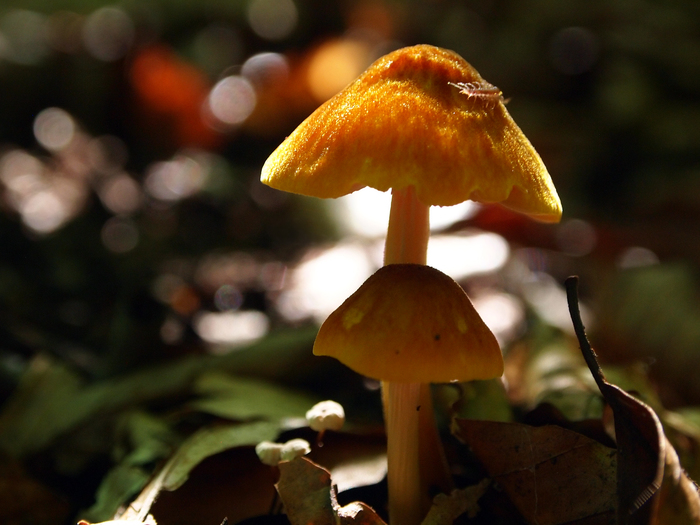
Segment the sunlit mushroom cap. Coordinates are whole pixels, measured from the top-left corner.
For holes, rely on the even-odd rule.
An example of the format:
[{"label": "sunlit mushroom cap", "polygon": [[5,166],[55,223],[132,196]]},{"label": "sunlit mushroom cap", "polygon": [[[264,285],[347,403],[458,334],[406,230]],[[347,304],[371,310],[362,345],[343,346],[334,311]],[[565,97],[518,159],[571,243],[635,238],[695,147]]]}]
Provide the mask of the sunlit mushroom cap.
[{"label": "sunlit mushroom cap", "polygon": [[561,204],[551,179],[540,157],[507,112],[500,90],[484,80],[472,66],[454,52],[427,45],[420,45],[397,50],[377,60],[352,84],[322,105],[295,130],[270,156],[263,167],[261,181],[273,187],[285,191],[323,198],[335,198],[369,186],[381,191],[413,185],[420,200],[427,205],[450,206],[469,199],[485,203],[497,202],[543,221],[556,222],[561,218]]},{"label": "sunlit mushroom cap", "polygon": [[448,276],[431,267],[411,264],[394,264],[383,267],[374,274],[336,310],[324,322],[317,336],[313,350],[314,354],[333,356],[360,374],[384,381],[428,383],[436,382],[464,381],[499,377],[503,371],[503,361],[499,346],[494,336],[478,315],[462,288]]}]

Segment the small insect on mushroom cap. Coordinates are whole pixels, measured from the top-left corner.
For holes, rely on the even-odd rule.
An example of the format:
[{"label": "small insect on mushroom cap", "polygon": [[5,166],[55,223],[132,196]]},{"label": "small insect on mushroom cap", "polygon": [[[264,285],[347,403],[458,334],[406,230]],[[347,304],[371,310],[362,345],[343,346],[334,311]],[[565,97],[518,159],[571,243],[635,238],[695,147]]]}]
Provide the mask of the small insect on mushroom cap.
[{"label": "small insect on mushroom cap", "polygon": [[314,354],[333,356],[360,374],[385,381],[427,383],[438,382],[465,381],[498,377],[503,373],[503,361],[498,342],[475,310],[463,289],[450,277],[431,267],[414,264],[392,264],[383,267],[374,274],[336,310],[328,317],[319,330],[313,349]]},{"label": "small insect on mushroom cap", "polygon": [[285,191],[323,198],[336,198],[367,186],[383,191],[414,186],[418,199],[425,205],[450,206],[469,199],[485,203],[497,202],[542,221],[557,222],[561,217],[561,204],[549,174],[537,152],[509,115],[500,90],[483,79],[471,65],[454,52],[427,45],[420,45],[397,50],[377,60],[355,81],[316,110],[272,153],[263,166],[261,180],[272,187]]}]

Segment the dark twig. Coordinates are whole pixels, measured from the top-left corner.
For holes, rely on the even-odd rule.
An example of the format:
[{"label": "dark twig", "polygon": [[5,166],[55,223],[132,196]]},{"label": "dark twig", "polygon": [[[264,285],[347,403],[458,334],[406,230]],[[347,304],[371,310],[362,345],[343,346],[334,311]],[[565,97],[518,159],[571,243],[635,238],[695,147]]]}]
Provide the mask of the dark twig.
[{"label": "dark twig", "polygon": [[565,284],[568,306],[574,329],[576,335],[584,358],[600,390],[604,391],[605,378],[602,370],[597,360],[597,357],[588,340],[581,317],[579,304],[578,289],[578,284],[579,280],[578,276],[572,276],[566,279]]}]

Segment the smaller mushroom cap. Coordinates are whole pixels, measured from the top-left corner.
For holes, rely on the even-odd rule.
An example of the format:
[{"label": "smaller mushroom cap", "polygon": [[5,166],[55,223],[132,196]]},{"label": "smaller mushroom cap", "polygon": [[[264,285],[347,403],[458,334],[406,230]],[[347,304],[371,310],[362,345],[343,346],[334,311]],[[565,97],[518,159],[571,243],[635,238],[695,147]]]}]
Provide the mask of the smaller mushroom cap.
[{"label": "smaller mushroom cap", "polygon": [[262,463],[269,466],[277,466],[281,459],[281,453],[283,445],[281,444],[268,441],[262,441],[256,445],[255,450],[256,453]]},{"label": "smaller mushroom cap", "polygon": [[484,80],[472,66],[456,53],[429,45],[420,45],[397,50],[377,60],[357,80],[317,109],[272,153],[263,166],[261,179],[265,184],[284,191],[322,198],[336,198],[367,186],[383,191],[414,186],[419,200],[426,205],[450,206],[470,199],[484,203],[499,203],[544,222],[558,222],[562,214],[561,204],[549,174],[540,157],[506,110],[500,90]]},{"label": "smaller mushroom cap", "polygon": [[479,316],[463,289],[450,277],[431,267],[412,264],[391,264],[383,267],[374,274],[336,310],[326,320],[321,327],[313,348],[314,354],[334,357],[360,374],[384,381],[425,383],[438,382],[465,381],[498,377],[503,373],[503,359],[495,337]]},{"label": "smaller mushroom cap", "polygon": [[280,453],[280,459],[283,461],[290,461],[296,458],[309,454],[311,450],[309,442],[301,438],[297,438],[288,441],[282,445]]},{"label": "smaller mushroom cap", "polygon": [[320,432],[327,430],[339,431],[345,423],[345,414],[342,405],[332,400],[327,400],[318,403],[312,407],[309,411],[307,411],[305,416],[310,428],[315,431]]}]

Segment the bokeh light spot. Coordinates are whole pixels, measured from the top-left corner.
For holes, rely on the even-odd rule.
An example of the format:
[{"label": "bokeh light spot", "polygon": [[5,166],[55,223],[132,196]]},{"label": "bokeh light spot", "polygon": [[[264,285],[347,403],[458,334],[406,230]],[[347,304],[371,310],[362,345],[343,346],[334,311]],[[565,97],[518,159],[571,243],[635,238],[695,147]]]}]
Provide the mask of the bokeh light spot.
[{"label": "bokeh light spot", "polygon": [[594,248],[597,242],[597,235],[592,225],[580,219],[572,219],[565,222],[558,227],[556,236],[558,246],[565,254],[577,257],[589,254]]},{"label": "bokeh light spot", "polygon": [[104,182],[99,191],[99,196],[104,206],[112,212],[118,215],[128,215],[134,212],[140,208],[142,201],[142,195],[140,186],[133,178],[124,173],[110,177]]},{"label": "bokeh light spot", "polygon": [[254,55],[247,59],[244,63],[241,69],[241,75],[247,79],[256,87],[265,87],[275,83],[283,83],[289,78],[290,68],[287,59],[280,53],[266,52]]},{"label": "bokeh light spot", "polygon": [[621,268],[636,268],[658,264],[660,262],[658,256],[652,251],[646,248],[637,246],[631,247],[623,251],[618,260],[618,266]]},{"label": "bokeh light spot", "polygon": [[236,288],[229,284],[223,284],[215,293],[214,298],[214,302],[217,308],[221,311],[227,311],[238,310],[243,303],[243,294]]},{"label": "bokeh light spot", "polygon": [[[326,204],[335,218],[340,224],[344,232],[370,238],[385,236],[387,231],[391,201],[391,191],[380,192],[372,188],[366,187],[352,193],[339,198],[326,201]],[[475,214],[478,209],[478,205],[471,201],[466,201],[457,205],[448,207],[430,206],[430,226],[432,231],[440,230],[449,226],[460,220],[468,219]]]},{"label": "bokeh light spot", "polygon": [[235,346],[251,342],[263,337],[267,333],[269,326],[269,320],[264,313],[257,311],[243,311],[235,312],[230,311],[226,312],[202,312],[194,319],[193,324],[195,331],[204,341],[214,344],[223,344]]},{"label": "bokeh light spot", "polygon": [[277,303],[277,308],[284,317],[292,321],[297,321],[312,317],[320,323],[363,283],[375,269],[365,248],[361,243],[347,242],[311,255],[289,273],[289,287],[280,296]]},{"label": "bokeh light spot", "polygon": [[135,31],[133,22],[127,13],[117,7],[105,7],[97,10],[90,15],[85,22],[83,29],[83,38],[84,46],[91,55],[100,60],[107,62],[115,61],[125,56],[133,42]]},{"label": "bokeh light spot", "polygon": [[323,102],[336,94],[356,78],[368,66],[370,51],[368,45],[359,40],[343,39],[325,43],[315,53],[311,60],[309,67],[307,79],[311,93],[319,102]]},{"label": "bokeh light spot", "polygon": [[224,124],[231,125],[236,125],[240,124],[246,120],[254,110],[257,100],[255,92],[250,82],[245,78],[238,76],[230,76],[221,80],[215,85],[210,94],[208,101],[210,110],[214,117]]},{"label": "bokeh light spot", "polygon": [[131,251],[137,246],[139,238],[139,232],[134,222],[128,219],[117,217],[112,217],[104,225],[101,232],[101,239],[104,246],[110,251],[114,253],[125,253]]},{"label": "bokeh light spot", "polygon": [[38,143],[51,152],[56,152],[65,149],[71,142],[75,136],[76,132],[76,125],[74,120],[70,114],[64,110],[59,108],[51,107],[40,112],[35,119],[33,125],[33,132]]},{"label": "bokeh light spot", "polygon": [[206,174],[205,170],[200,162],[188,156],[177,156],[174,160],[158,162],[149,167],[145,181],[145,187],[149,194],[162,201],[176,201],[187,197],[197,192],[205,182]]},{"label": "bokeh light spot", "polygon": [[38,233],[46,234],[55,230],[61,226],[68,216],[68,211],[65,204],[56,193],[49,190],[43,190],[32,194],[21,203],[20,212],[24,223],[31,229]]},{"label": "bokeh light spot", "polygon": [[525,313],[523,305],[515,296],[506,293],[490,292],[486,292],[478,295],[472,298],[474,307],[485,323],[494,334],[502,346],[510,342],[514,337],[518,335],[523,328],[523,324],[525,320]]},{"label": "bokeh light spot", "polygon": [[298,11],[295,3],[291,0],[252,0],[249,5],[248,10],[248,20],[253,31],[261,37],[270,40],[280,40],[290,35],[297,25],[298,19]]},{"label": "bokeh light spot", "polygon": [[496,271],[502,267],[508,259],[510,251],[507,241],[499,235],[492,233],[479,233],[471,235],[435,235],[431,237],[428,247],[427,264],[443,272],[457,280],[473,275]]}]

